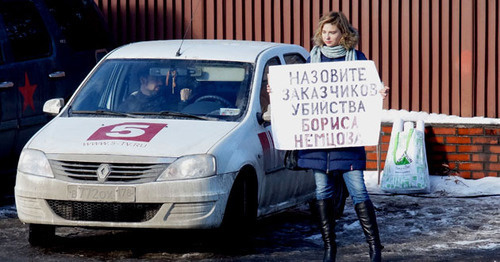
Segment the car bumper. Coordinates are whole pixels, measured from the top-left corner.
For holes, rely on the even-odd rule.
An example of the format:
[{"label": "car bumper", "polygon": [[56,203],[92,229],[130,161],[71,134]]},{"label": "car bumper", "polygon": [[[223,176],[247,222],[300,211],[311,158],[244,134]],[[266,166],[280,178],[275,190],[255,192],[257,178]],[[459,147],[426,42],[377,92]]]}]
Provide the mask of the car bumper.
[{"label": "car bumper", "polygon": [[15,198],[19,220],[25,223],[57,225],[62,226],[111,227],[122,228],[215,228],[220,226],[231,187],[234,180],[234,174],[226,174],[197,179],[147,183],[141,184],[92,184],[72,183],[55,179],[28,175],[18,172],[15,189]]}]

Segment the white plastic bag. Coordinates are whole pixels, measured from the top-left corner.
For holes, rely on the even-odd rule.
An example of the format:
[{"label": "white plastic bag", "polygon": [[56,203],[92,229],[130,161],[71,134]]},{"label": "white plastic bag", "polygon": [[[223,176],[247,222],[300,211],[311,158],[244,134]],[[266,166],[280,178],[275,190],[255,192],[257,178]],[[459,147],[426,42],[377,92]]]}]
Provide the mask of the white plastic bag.
[{"label": "white plastic bag", "polygon": [[415,129],[413,122],[405,122],[403,126],[403,120],[396,120],[393,124],[390,143],[385,163],[383,175],[381,182],[381,189],[386,192],[395,193],[430,193],[430,183],[426,153],[425,148],[425,129],[423,120],[417,121],[417,126]]}]

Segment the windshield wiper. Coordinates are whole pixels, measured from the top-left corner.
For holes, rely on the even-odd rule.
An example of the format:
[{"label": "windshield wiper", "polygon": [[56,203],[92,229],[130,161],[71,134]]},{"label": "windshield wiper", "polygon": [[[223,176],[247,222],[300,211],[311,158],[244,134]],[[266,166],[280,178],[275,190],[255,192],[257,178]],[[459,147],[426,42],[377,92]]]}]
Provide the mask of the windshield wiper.
[{"label": "windshield wiper", "polygon": [[87,114],[104,115],[121,116],[125,117],[129,117],[138,118],[138,116],[133,114],[128,114],[128,113],[112,111],[100,110],[93,111],[89,110],[83,110],[79,111],[71,111],[71,113],[76,114]]},{"label": "windshield wiper", "polygon": [[139,114],[148,115],[153,115],[166,116],[183,117],[196,119],[201,120],[216,120],[216,118],[213,118],[195,115],[185,113],[169,111],[161,111],[159,112],[142,112]]},{"label": "windshield wiper", "polygon": [[84,114],[107,115],[138,118],[145,115],[146,115],[169,116],[189,118],[201,120],[216,120],[216,118],[212,118],[208,117],[194,115],[185,113],[169,111],[151,112],[137,112],[127,113],[114,111],[100,110],[93,111],[87,110],[82,110],[80,111],[71,111],[71,113],[78,114]]}]

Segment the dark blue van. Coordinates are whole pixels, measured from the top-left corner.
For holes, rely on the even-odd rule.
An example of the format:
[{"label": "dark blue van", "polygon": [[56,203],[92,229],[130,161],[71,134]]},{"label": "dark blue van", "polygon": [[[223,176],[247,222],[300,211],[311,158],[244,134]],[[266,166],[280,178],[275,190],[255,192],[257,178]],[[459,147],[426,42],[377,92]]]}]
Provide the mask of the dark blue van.
[{"label": "dark blue van", "polygon": [[114,47],[113,38],[108,30],[104,19],[93,0],[0,0],[0,193],[11,189],[19,154],[25,144],[31,137],[37,131],[50,120],[48,115],[44,114],[42,108],[45,101],[52,98],[60,97],[69,98],[80,83],[100,58]]}]

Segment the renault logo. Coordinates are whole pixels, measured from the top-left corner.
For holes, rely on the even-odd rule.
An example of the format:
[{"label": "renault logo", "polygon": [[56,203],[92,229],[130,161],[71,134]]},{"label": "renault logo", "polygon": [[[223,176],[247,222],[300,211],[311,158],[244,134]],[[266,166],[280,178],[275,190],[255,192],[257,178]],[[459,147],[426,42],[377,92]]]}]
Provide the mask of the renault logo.
[{"label": "renault logo", "polygon": [[111,168],[109,164],[101,164],[97,170],[96,172],[98,179],[98,181],[102,183],[106,181],[107,178],[111,172]]}]

